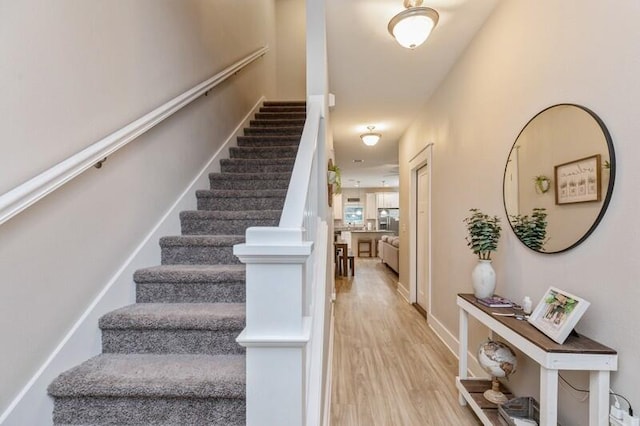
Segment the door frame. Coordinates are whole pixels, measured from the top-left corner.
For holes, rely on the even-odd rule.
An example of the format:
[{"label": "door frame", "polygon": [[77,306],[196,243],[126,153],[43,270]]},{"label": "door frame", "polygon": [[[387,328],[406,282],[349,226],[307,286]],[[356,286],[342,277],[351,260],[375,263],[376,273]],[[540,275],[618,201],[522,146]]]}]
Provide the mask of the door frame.
[{"label": "door frame", "polygon": [[433,143],[429,143],[410,159],[409,163],[411,179],[410,190],[410,207],[409,211],[410,215],[410,228],[409,232],[410,238],[409,248],[410,276],[410,303],[417,303],[417,235],[416,231],[417,227],[417,200],[418,170],[424,166],[428,166],[427,172],[429,193],[428,192],[427,221],[428,236],[427,243],[428,254],[427,259],[428,264],[427,291],[428,296],[427,316],[429,316],[432,310],[432,246],[432,180],[433,158]]}]

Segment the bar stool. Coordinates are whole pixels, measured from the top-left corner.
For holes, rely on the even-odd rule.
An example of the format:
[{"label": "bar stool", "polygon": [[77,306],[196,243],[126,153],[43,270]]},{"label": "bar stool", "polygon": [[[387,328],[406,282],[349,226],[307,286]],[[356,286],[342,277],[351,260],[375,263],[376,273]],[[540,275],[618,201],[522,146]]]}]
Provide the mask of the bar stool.
[{"label": "bar stool", "polygon": [[347,255],[348,247],[347,243],[334,243],[335,251],[336,275],[348,275],[348,262]]},{"label": "bar stool", "polygon": [[353,255],[349,255],[348,258],[348,263],[351,270],[351,276],[354,276],[355,274],[355,268],[354,257]]},{"label": "bar stool", "polygon": [[[359,239],[358,242],[358,257],[362,257],[361,255],[367,253],[368,257],[372,257],[372,240],[368,239]],[[364,245],[367,248],[363,248]]]}]

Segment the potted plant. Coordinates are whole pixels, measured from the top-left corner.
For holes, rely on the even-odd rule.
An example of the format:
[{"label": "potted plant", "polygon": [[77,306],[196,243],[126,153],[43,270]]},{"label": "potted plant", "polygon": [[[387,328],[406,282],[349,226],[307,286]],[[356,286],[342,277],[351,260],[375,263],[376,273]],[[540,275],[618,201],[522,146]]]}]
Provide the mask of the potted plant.
[{"label": "potted plant", "polygon": [[521,242],[531,249],[539,252],[544,251],[543,247],[547,240],[546,231],[547,223],[546,219],[547,215],[545,208],[534,208],[531,216],[525,215],[511,215],[511,224],[514,232]]},{"label": "potted plant", "polygon": [[496,216],[492,217],[475,208],[470,210],[471,215],[463,220],[467,227],[468,235],[466,238],[467,244],[478,257],[479,261],[472,273],[472,277],[475,296],[478,298],[484,298],[492,296],[494,292],[496,284],[496,279],[495,272],[491,264],[491,252],[496,251],[501,232],[500,219]]},{"label": "potted plant", "polygon": [[535,187],[536,187],[536,191],[540,193],[546,193],[550,189],[551,179],[544,175],[539,175],[534,177]]}]

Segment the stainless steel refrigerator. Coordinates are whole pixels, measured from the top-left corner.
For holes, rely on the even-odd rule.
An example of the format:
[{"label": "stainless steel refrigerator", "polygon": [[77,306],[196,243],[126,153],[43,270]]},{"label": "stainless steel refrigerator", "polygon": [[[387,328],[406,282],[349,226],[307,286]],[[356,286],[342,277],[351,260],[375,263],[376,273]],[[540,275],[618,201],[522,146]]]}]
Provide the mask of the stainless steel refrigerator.
[{"label": "stainless steel refrigerator", "polygon": [[378,230],[393,231],[398,235],[399,231],[399,209],[395,208],[379,208],[378,211]]}]

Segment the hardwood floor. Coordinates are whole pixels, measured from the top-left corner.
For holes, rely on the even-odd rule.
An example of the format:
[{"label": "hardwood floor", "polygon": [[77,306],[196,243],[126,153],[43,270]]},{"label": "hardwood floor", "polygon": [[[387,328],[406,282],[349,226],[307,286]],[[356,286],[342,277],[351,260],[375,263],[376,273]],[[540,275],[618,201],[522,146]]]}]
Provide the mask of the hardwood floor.
[{"label": "hardwood floor", "polygon": [[457,360],[431,330],[417,310],[401,298],[396,291],[397,276],[377,259],[356,258],[356,278],[336,278],[337,296],[335,311],[335,330],[331,419],[332,426],[409,426],[415,425],[456,426],[481,424],[469,408],[459,406],[455,386],[457,371]]}]

